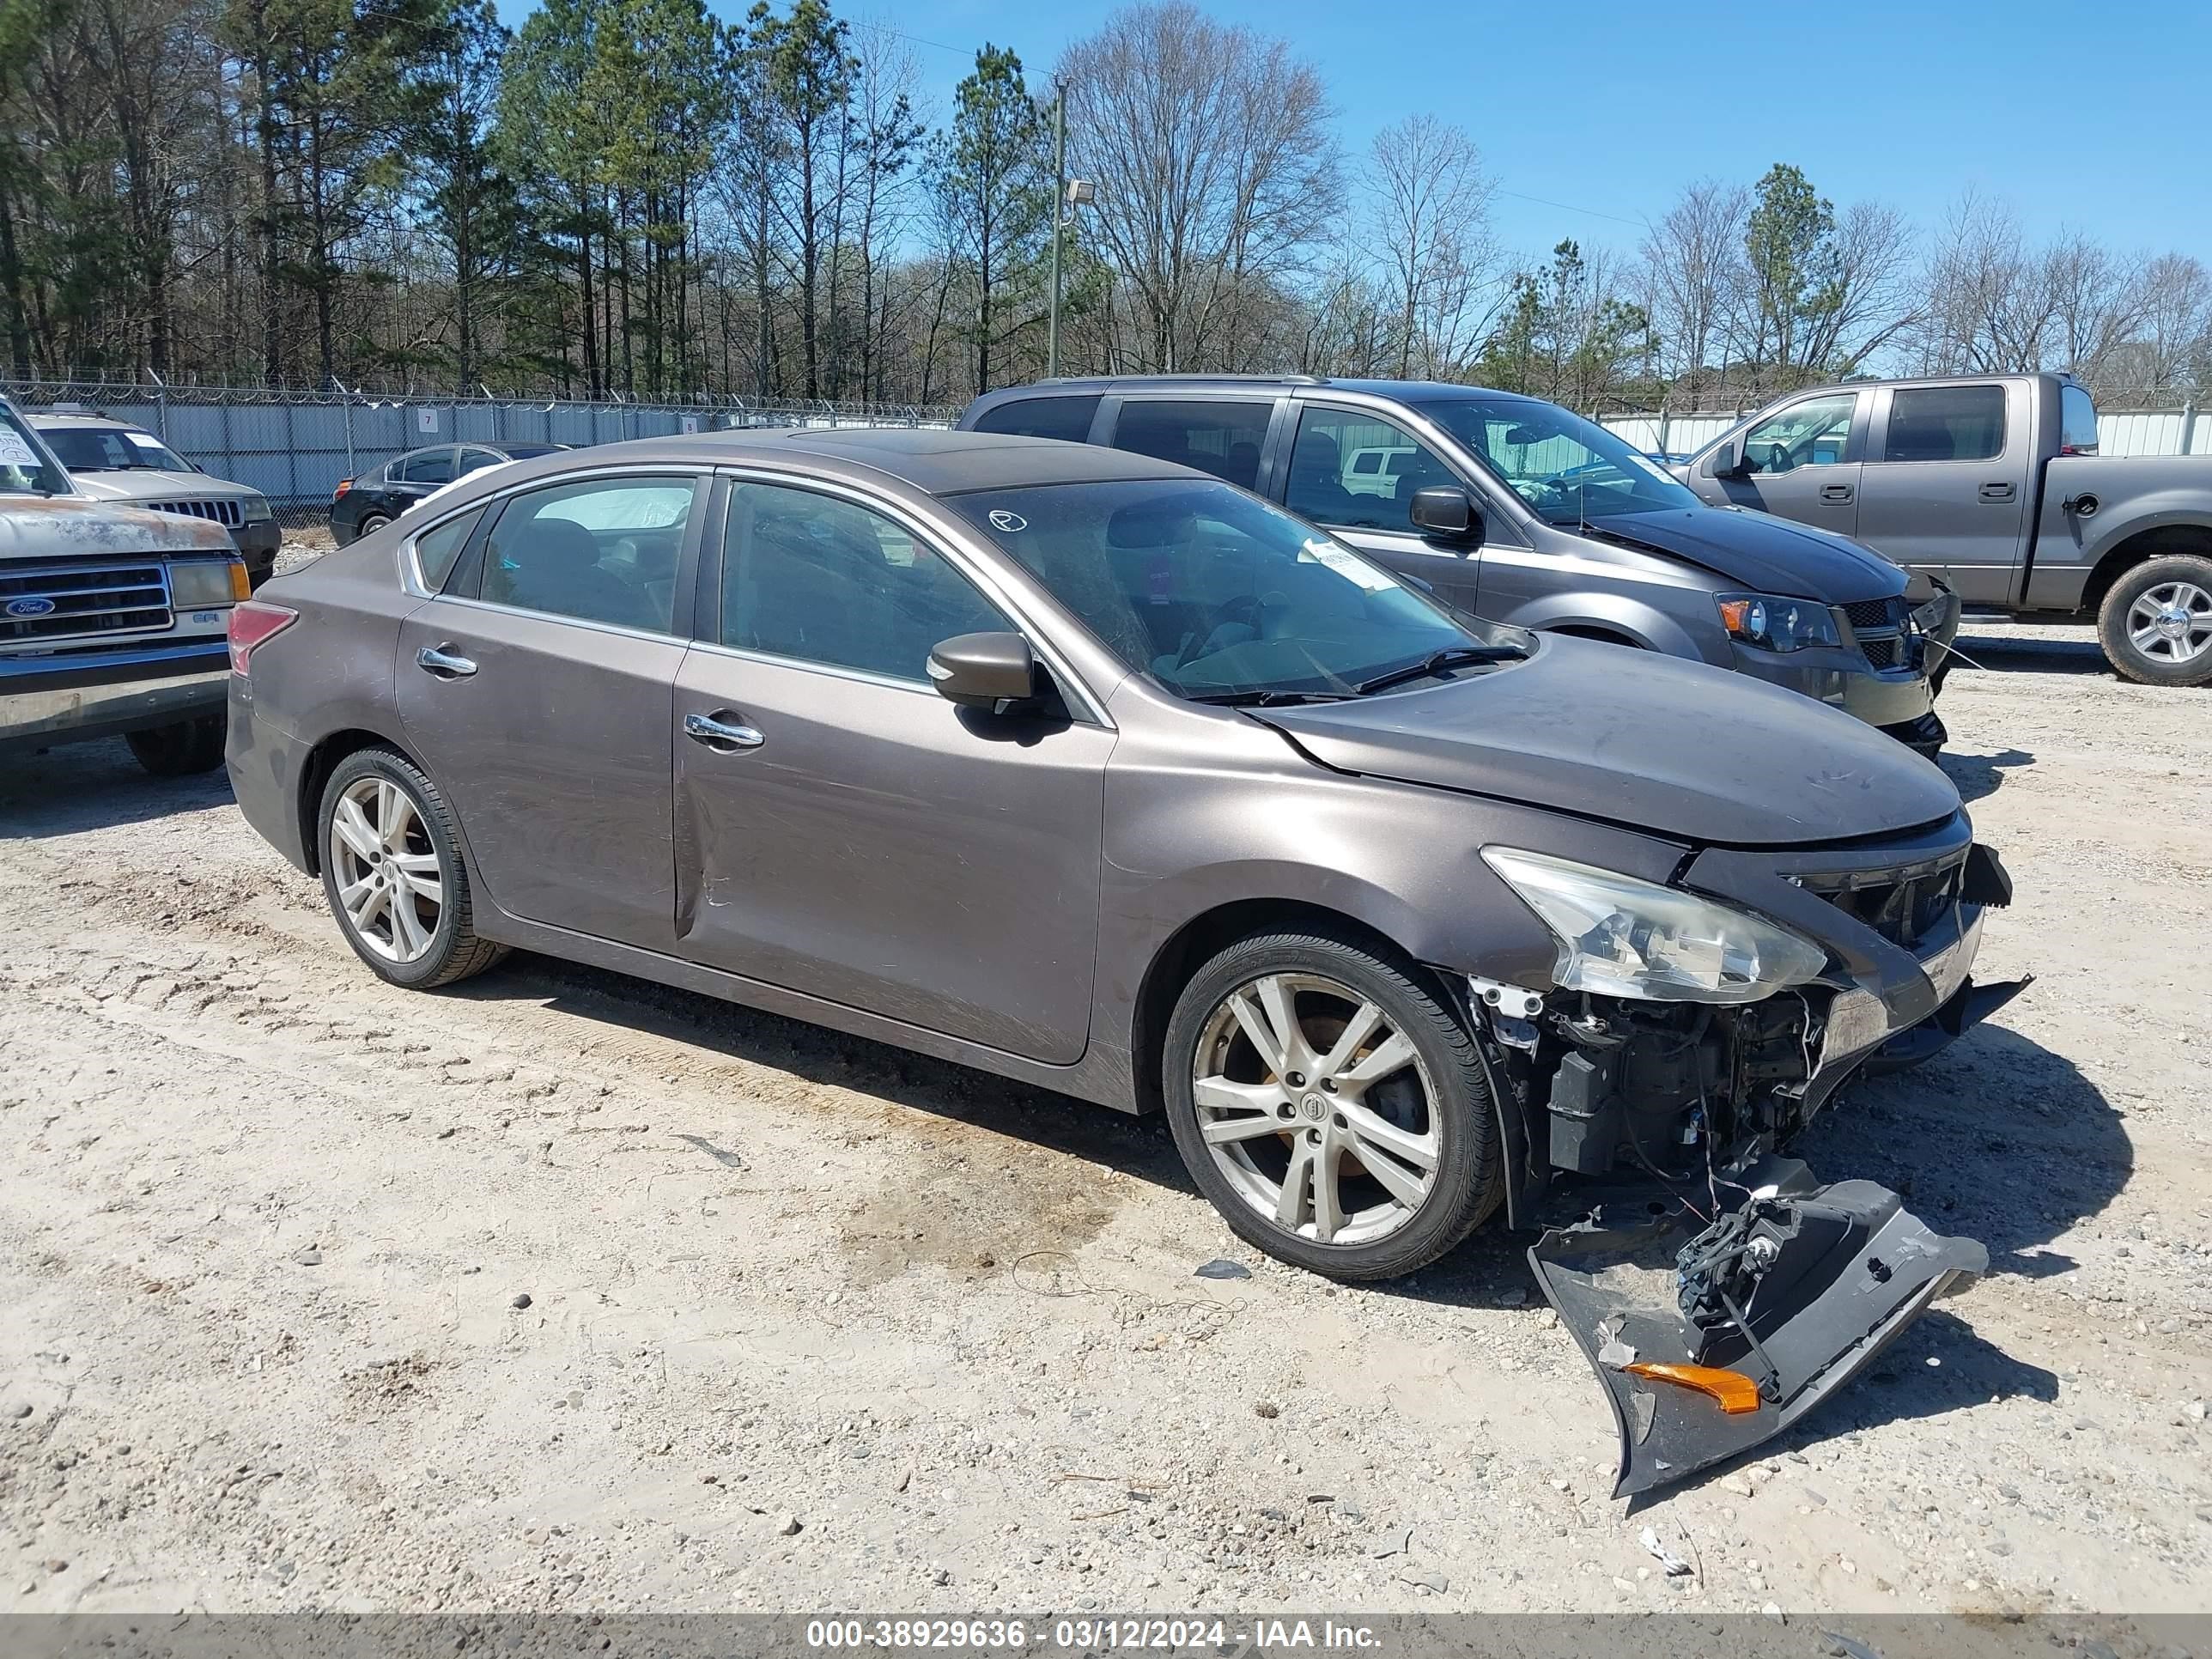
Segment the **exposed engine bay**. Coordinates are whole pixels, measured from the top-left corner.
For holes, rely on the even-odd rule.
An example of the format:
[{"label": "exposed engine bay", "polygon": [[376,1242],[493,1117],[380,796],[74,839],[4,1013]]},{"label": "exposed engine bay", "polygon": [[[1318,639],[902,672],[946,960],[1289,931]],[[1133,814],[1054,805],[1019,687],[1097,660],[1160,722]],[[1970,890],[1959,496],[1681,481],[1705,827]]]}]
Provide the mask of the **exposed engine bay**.
[{"label": "exposed engine bay", "polygon": [[1856,1179],[1823,1186],[1802,1163],[1781,1154],[1853,1076],[1922,1061],[2020,992],[2026,981],[1976,986],[1970,977],[1984,906],[2011,896],[1994,855],[1978,854],[1921,883],[1888,883],[1875,908],[1868,889],[1797,892],[1894,947],[1888,976],[1844,973],[1736,1004],[1647,1000],[1469,981],[1494,1083],[1504,1095],[1522,1218],[1552,1220],[1529,1256],[1540,1285],[1605,1385],[1622,1438],[1618,1497],[1647,1491],[1735,1456],[1784,1430],[1864,1367],[1929,1304],[1987,1269],[1983,1245],[1931,1232],[1885,1187]]}]

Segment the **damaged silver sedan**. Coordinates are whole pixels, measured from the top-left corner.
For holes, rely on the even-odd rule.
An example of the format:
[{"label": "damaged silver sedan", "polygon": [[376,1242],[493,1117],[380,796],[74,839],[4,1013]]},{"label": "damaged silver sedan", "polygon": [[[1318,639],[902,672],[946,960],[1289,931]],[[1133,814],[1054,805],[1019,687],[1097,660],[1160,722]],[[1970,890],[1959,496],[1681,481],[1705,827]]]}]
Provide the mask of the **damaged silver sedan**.
[{"label": "damaged silver sedan", "polygon": [[514,946],[665,981],[950,1059],[1125,1111],[1164,1110],[1194,1182],[1242,1237],[1285,1261],[1346,1280],[1401,1276],[1442,1258],[1492,1216],[1544,1232],[1536,1271],[1611,1392],[1626,1446],[1624,1490],[1672,1480],[1775,1431],[1844,1382],[1927,1303],[1983,1264],[1977,1246],[1936,1237],[1865,1182],[1825,1187],[1777,1157],[1861,1068],[1922,1060],[2012,994],[1970,980],[1982,917],[2008,890],[1942,771],[1846,714],[1714,667],[1475,620],[1279,509],[1196,471],[1110,449],[974,433],[872,431],[655,440],[526,460],[480,477],[264,590],[232,617],[229,770],[252,827],[325,884],[336,926],[370,972],[425,992],[491,969]]}]

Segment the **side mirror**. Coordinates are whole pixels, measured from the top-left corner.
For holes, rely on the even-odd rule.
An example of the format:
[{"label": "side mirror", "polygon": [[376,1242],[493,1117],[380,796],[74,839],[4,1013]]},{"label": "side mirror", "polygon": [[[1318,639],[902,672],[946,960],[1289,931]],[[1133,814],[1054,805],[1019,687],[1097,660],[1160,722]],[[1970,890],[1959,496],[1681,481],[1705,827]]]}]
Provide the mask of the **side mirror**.
[{"label": "side mirror", "polygon": [[1019,634],[1010,632],[980,632],[955,636],[940,642],[929,653],[926,669],[939,696],[960,706],[992,709],[1003,703],[1025,702],[1036,696],[1037,667],[1028,644]]},{"label": "side mirror", "polygon": [[1711,463],[1711,475],[1717,479],[1732,479],[1746,476],[1740,439],[1732,438],[1725,441],[1713,452]]},{"label": "side mirror", "polygon": [[1464,538],[1477,529],[1481,520],[1467,490],[1455,487],[1430,487],[1416,490],[1409,504],[1409,520],[1413,526],[1430,534]]}]

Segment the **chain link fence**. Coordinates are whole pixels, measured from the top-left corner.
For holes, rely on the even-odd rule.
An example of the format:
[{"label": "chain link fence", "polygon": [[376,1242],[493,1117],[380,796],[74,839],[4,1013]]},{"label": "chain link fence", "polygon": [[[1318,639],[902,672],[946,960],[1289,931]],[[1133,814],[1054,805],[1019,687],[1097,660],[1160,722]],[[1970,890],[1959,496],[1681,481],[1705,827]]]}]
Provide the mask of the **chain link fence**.
[{"label": "chain link fence", "polygon": [[281,522],[292,530],[324,526],[337,485],[413,448],[447,443],[554,443],[581,447],[645,437],[761,428],[949,426],[958,407],[728,398],[678,403],[475,398],[151,384],[90,380],[27,380],[0,378],[0,391],[26,413],[95,412],[146,428],[213,477],[244,483],[268,496]]},{"label": "chain link fence", "polygon": [[[958,407],[726,398],[679,403],[505,398],[154,384],[93,380],[25,380],[0,378],[0,391],[30,414],[69,406],[141,425],[214,477],[241,483],[268,495],[282,523],[294,530],[323,526],[336,485],[410,449],[443,443],[550,442],[580,447],[642,437],[777,428],[946,427],[957,416]],[[2212,454],[2212,417],[2187,404],[2180,408],[2115,407],[2100,410],[2100,452],[2108,455]],[[1687,453],[1698,449],[1759,404],[1732,411],[1612,410],[1598,418],[1637,447],[1654,453]]]}]

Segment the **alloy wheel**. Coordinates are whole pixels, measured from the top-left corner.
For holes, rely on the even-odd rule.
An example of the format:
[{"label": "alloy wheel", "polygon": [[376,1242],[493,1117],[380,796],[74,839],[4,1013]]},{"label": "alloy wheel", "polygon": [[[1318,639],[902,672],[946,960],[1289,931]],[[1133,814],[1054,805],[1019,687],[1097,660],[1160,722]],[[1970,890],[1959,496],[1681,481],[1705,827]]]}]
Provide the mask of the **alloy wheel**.
[{"label": "alloy wheel", "polygon": [[1204,1026],[1193,1062],[1193,1092],[1200,1131],[1209,1153],[1245,1204],[1285,1231],[1321,1244],[1360,1245],[1387,1237],[1413,1219],[1433,1194],[1443,1152],[1435,1090],[1413,1042],[1376,1002],[1326,975],[1268,974],[1240,985],[1216,1006]]},{"label": "alloy wheel", "polygon": [[2189,580],[2157,583],[2137,596],[2130,605],[2126,623],[2130,642],[2143,656],[2161,664],[2178,665],[2192,662],[2212,652],[2212,592]]},{"label": "alloy wheel", "polygon": [[386,777],[363,775],[344,789],[333,805],[331,824],[331,851],[336,878],[336,899],[349,930],[369,951],[394,964],[413,963],[431,949],[444,908],[445,886],[439,859],[419,805],[401,786]]}]

